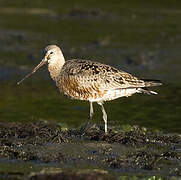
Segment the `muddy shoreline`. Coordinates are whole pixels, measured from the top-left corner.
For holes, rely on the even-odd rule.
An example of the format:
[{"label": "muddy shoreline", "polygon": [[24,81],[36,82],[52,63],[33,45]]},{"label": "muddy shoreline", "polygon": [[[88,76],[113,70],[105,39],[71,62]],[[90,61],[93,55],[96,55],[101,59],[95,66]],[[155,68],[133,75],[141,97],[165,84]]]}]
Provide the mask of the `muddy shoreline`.
[{"label": "muddy shoreline", "polygon": [[[43,170],[38,173],[34,173],[30,170],[28,173],[15,176],[18,177],[27,177],[30,179],[54,179],[62,177],[69,179],[75,178],[79,179],[83,179],[88,176],[91,179],[112,179],[126,173],[137,175],[141,174],[147,176],[159,176],[164,177],[181,176],[181,136],[177,134],[165,134],[152,132],[144,128],[134,127],[129,131],[123,132],[125,131],[115,132],[110,130],[109,134],[105,135],[104,131],[95,125],[86,132],[84,134],[80,127],[80,129],[69,129],[65,131],[59,125],[43,122],[39,122],[35,123],[0,123],[0,159],[8,161],[12,160],[15,161],[30,162],[36,164],[48,164],[53,169],[49,170]],[[0,176],[3,176],[1,171]]]}]

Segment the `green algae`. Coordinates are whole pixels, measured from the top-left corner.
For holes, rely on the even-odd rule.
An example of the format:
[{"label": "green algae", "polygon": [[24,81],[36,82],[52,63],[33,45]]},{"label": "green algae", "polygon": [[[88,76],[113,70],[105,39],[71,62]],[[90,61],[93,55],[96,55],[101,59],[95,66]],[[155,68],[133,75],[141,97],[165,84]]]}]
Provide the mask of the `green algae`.
[{"label": "green algae", "polygon": [[0,173],[0,177],[6,176],[6,179],[14,177],[20,179],[23,177],[36,178],[45,177],[42,179],[53,179],[60,176],[67,177],[74,176],[78,179],[82,176],[89,176],[99,177],[111,179],[128,178],[147,178],[155,175],[164,179],[166,177],[176,177],[180,175],[180,159],[181,155],[180,150],[180,141],[181,137],[178,135],[164,134],[160,132],[156,133],[144,128],[133,127],[129,130],[119,132],[109,131],[109,134],[105,135],[104,131],[95,126],[83,133],[81,129],[62,131],[60,126],[50,123],[45,122],[29,123],[4,123],[0,122],[0,165],[1,169]]}]

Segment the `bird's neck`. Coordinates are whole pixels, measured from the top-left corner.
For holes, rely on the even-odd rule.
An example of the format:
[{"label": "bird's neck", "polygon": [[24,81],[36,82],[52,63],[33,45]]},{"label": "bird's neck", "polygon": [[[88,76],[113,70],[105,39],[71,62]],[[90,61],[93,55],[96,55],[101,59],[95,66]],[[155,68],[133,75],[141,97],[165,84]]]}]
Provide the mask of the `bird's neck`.
[{"label": "bird's neck", "polygon": [[60,74],[63,66],[65,62],[65,60],[63,56],[62,57],[51,63],[49,63],[48,68],[51,78],[55,81],[56,81]]}]

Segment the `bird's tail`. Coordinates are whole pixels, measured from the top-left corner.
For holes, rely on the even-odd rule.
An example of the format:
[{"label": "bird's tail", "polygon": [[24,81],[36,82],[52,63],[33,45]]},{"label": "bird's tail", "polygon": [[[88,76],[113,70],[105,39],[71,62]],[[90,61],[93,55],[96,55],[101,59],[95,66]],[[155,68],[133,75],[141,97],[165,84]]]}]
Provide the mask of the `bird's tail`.
[{"label": "bird's tail", "polygon": [[162,85],[161,81],[159,80],[143,79],[142,79],[145,83],[145,87],[159,86]]},{"label": "bird's tail", "polygon": [[137,92],[140,93],[151,95],[157,95],[158,93],[154,91],[149,90],[145,88],[139,88],[138,87]]}]

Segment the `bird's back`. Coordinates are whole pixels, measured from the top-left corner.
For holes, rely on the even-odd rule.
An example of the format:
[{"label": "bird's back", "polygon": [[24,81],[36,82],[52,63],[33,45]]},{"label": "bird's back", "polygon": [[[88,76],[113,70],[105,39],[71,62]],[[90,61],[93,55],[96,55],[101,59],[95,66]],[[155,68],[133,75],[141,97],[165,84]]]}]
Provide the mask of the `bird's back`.
[{"label": "bird's back", "polygon": [[[69,60],[65,62],[64,66],[62,68],[60,75],[56,80],[56,84],[60,91],[66,95],[72,98],[81,100],[98,101],[103,101],[115,99],[122,96],[129,96],[135,93],[136,88],[142,87],[146,87],[144,80],[139,79],[126,72],[119,70],[109,65],[104,64],[97,62],[87,60],[73,59],[74,60]],[[150,86],[147,81],[147,86]]]}]

